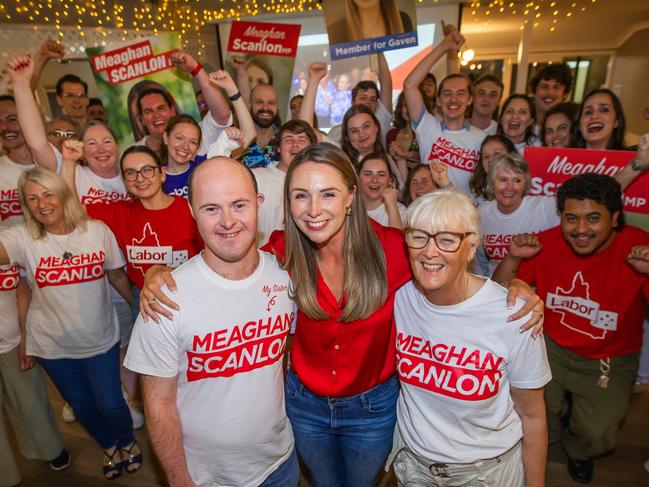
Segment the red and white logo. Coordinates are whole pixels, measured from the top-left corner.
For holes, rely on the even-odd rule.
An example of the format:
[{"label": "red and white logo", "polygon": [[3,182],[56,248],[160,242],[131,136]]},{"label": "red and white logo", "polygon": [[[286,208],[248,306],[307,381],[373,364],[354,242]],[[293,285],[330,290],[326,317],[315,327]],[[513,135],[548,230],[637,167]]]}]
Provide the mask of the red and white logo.
[{"label": "red and white logo", "polygon": [[35,276],[36,282],[39,288],[51,286],[60,286],[85,282],[89,282],[103,278],[105,274],[104,268],[105,258],[105,251],[94,252],[75,255],[67,259],[50,256],[41,258],[35,270]]},{"label": "red and white logo", "polygon": [[19,278],[19,270],[18,266],[13,266],[6,269],[0,269],[0,292],[6,292],[15,290],[18,286]]},{"label": "red and white logo", "polygon": [[0,190],[0,222],[14,216],[22,216],[22,212],[19,201],[18,190],[16,189],[11,189],[7,190]]},{"label": "red and white logo", "polygon": [[504,374],[500,368],[503,363],[503,358],[494,356],[492,352],[478,349],[440,343],[434,343],[429,340],[399,332],[397,338],[397,373],[403,382],[422,388],[434,393],[462,400],[477,401],[493,398],[499,391],[500,381]]},{"label": "red and white logo", "polygon": [[452,167],[469,172],[474,172],[479,158],[479,150],[467,149],[456,146],[453,142],[443,137],[438,137],[433,144],[429,155],[428,160],[436,159]]},{"label": "red and white logo", "polygon": [[125,193],[114,191],[107,191],[99,188],[91,187],[81,198],[81,204],[107,203],[125,200],[129,200],[130,199],[127,193]]},{"label": "red and white logo", "polygon": [[225,328],[200,336],[196,335],[193,339],[192,350],[187,352],[188,361],[187,380],[191,382],[211,378],[225,378],[271,365],[282,359],[289,330],[294,317],[294,313],[285,313],[272,316],[263,317],[231,328]]},{"label": "red and white logo", "polygon": [[600,304],[590,299],[589,285],[584,278],[581,272],[577,272],[573,278],[570,289],[565,290],[558,286],[556,288],[556,293],[548,293],[546,299],[546,307],[556,313],[560,315],[560,324],[578,333],[586,335],[597,340],[604,339],[609,331],[617,331],[618,312],[600,310]]},{"label": "red and white logo", "polygon": [[188,251],[184,250],[174,251],[172,246],[161,245],[157,234],[151,227],[150,222],[147,222],[143,228],[143,234],[141,239],[132,238],[132,245],[126,245],[127,254],[126,258],[133,268],[141,271],[143,276],[148,268],[152,265],[156,264],[167,265],[171,267],[177,267],[188,260]]}]

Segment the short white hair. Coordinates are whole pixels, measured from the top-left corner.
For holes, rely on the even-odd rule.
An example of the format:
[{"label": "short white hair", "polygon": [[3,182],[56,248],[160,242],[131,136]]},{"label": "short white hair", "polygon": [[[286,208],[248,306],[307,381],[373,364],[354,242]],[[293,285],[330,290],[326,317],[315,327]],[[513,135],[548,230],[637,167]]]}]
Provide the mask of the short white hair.
[{"label": "short white hair", "polygon": [[474,232],[466,238],[476,245],[480,240],[480,233],[479,216],[476,208],[468,196],[454,189],[441,189],[418,197],[409,207],[405,216],[405,226],[434,232],[453,231]]}]

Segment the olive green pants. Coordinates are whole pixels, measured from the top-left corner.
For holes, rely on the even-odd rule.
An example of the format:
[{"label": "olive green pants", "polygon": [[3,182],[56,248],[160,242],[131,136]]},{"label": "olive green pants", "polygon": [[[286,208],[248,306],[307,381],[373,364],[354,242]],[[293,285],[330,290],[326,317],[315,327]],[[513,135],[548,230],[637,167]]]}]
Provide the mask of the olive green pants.
[{"label": "olive green pants", "polygon": [[[615,447],[617,431],[627,412],[633,384],[638,369],[639,353],[611,358],[608,387],[603,389],[597,385],[601,373],[599,360],[585,358],[560,346],[546,336],[546,347],[553,378],[545,387],[545,400],[548,418],[548,432],[550,444],[560,440],[570,458],[584,460],[607,452]],[[562,429],[559,418],[562,411],[566,391],[572,394],[572,410],[568,429]]]},{"label": "olive green pants", "polygon": [[0,355],[0,486],[4,487],[14,485],[20,482],[20,474],[11,447],[6,429],[2,404],[7,412],[22,453],[28,459],[54,460],[63,450],[63,441],[48,401],[47,390],[39,364],[26,371],[19,371],[18,347]]}]

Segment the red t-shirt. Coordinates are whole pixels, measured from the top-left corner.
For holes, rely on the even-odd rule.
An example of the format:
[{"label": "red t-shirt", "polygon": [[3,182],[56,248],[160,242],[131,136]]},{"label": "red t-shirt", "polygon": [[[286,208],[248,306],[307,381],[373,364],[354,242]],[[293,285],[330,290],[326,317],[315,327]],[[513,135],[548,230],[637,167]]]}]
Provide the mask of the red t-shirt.
[{"label": "red t-shirt", "polygon": [[537,294],[545,299],[545,331],[553,341],[583,357],[595,359],[625,355],[639,351],[642,344],[642,326],[646,300],[649,300],[649,277],[638,272],[625,260],[633,246],[649,244],[649,234],[635,227],[627,226],[616,234],[609,246],[600,252],[586,256],[577,255],[564,239],[560,226],[538,234],[543,247],[539,254],[522,263],[518,271],[518,277],[536,287]]},{"label": "red t-shirt", "polygon": [[[360,394],[384,382],[394,374],[396,369],[396,338],[393,320],[394,297],[397,290],[412,278],[403,235],[398,229],[384,227],[370,220],[373,227],[383,247],[386,259],[388,289],[386,302],[374,313],[366,319],[348,323],[337,321],[343,310],[318,272],[317,295],[319,304],[331,318],[324,320],[314,320],[299,310],[297,318],[296,331],[291,351],[291,366],[302,382],[310,391],[321,396],[344,397]],[[280,261],[284,259],[285,246],[284,231],[277,231],[272,234],[268,243],[263,249],[274,253]]]},{"label": "red t-shirt", "polygon": [[92,204],[86,205],[87,212],[91,217],[102,221],[112,230],[127,261],[127,273],[132,282],[141,290],[144,280],[144,276],[148,268],[155,264],[167,265],[176,268],[201,251],[204,245],[190,211],[188,200],[176,195],[172,204],[166,208],[159,210],[146,210],[139,200],[122,201],[106,204]]}]

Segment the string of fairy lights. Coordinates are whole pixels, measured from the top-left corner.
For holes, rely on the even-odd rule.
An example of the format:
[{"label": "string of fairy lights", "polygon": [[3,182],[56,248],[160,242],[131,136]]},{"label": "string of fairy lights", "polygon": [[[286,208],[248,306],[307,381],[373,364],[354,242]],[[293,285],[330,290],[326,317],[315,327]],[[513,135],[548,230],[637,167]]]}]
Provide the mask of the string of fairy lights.
[{"label": "string of fairy lights", "polygon": [[[129,30],[142,33],[176,32],[184,43],[190,35],[196,39],[200,56],[207,48],[200,34],[205,26],[220,20],[271,14],[286,15],[323,9],[319,0],[212,0],[206,1],[192,0],[23,0],[4,0],[0,5],[0,21],[30,24],[35,31],[44,26],[55,27],[57,36],[62,42],[71,25],[82,38],[86,27],[98,28],[101,36],[106,38],[126,40]],[[562,20],[570,19],[585,11],[599,0],[477,0],[465,5],[474,21],[488,25],[503,15],[519,19],[521,30],[529,23],[535,28],[546,28],[553,33],[558,29]],[[426,0],[436,4],[438,0]],[[421,4],[425,0],[416,0]]]},{"label": "string of fairy lights", "polygon": [[492,0],[473,1],[468,5],[473,22],[482,22],[486,27],[501,15],[506,15],[520,20],[520,29],[523,30],[527,24],[531,24],[533,28],[546,28],[551,32],[556,32],[562,20],[573,19],[580,13],[584,12],[599,0]]},{"label": "string of fairy lights", "polygon": [[129,30],[137,32],[176,32],[183,42],[189,36],[197,37],[201,52],[206,49],[205,43],[200,38],[202,29],[207,25],[220,20],[229,19],[235,20],[241,17],[274,14],[288,14],[317,10],[321,10],[321,4],[316,0],[252,0],[234,1],[214,0],[208,1],[186,0],[79,0],[71,2],[67,0],[4,0],[0,5],[0,21],[30,24],[35,31],[44,26],[55,27],[58,40],[63,41],[67,31],[66,26],[73,26],[80,36],[84,37],[84,28],[88,27],[99,28],[101,37],[120,38],[125,41]]}]

